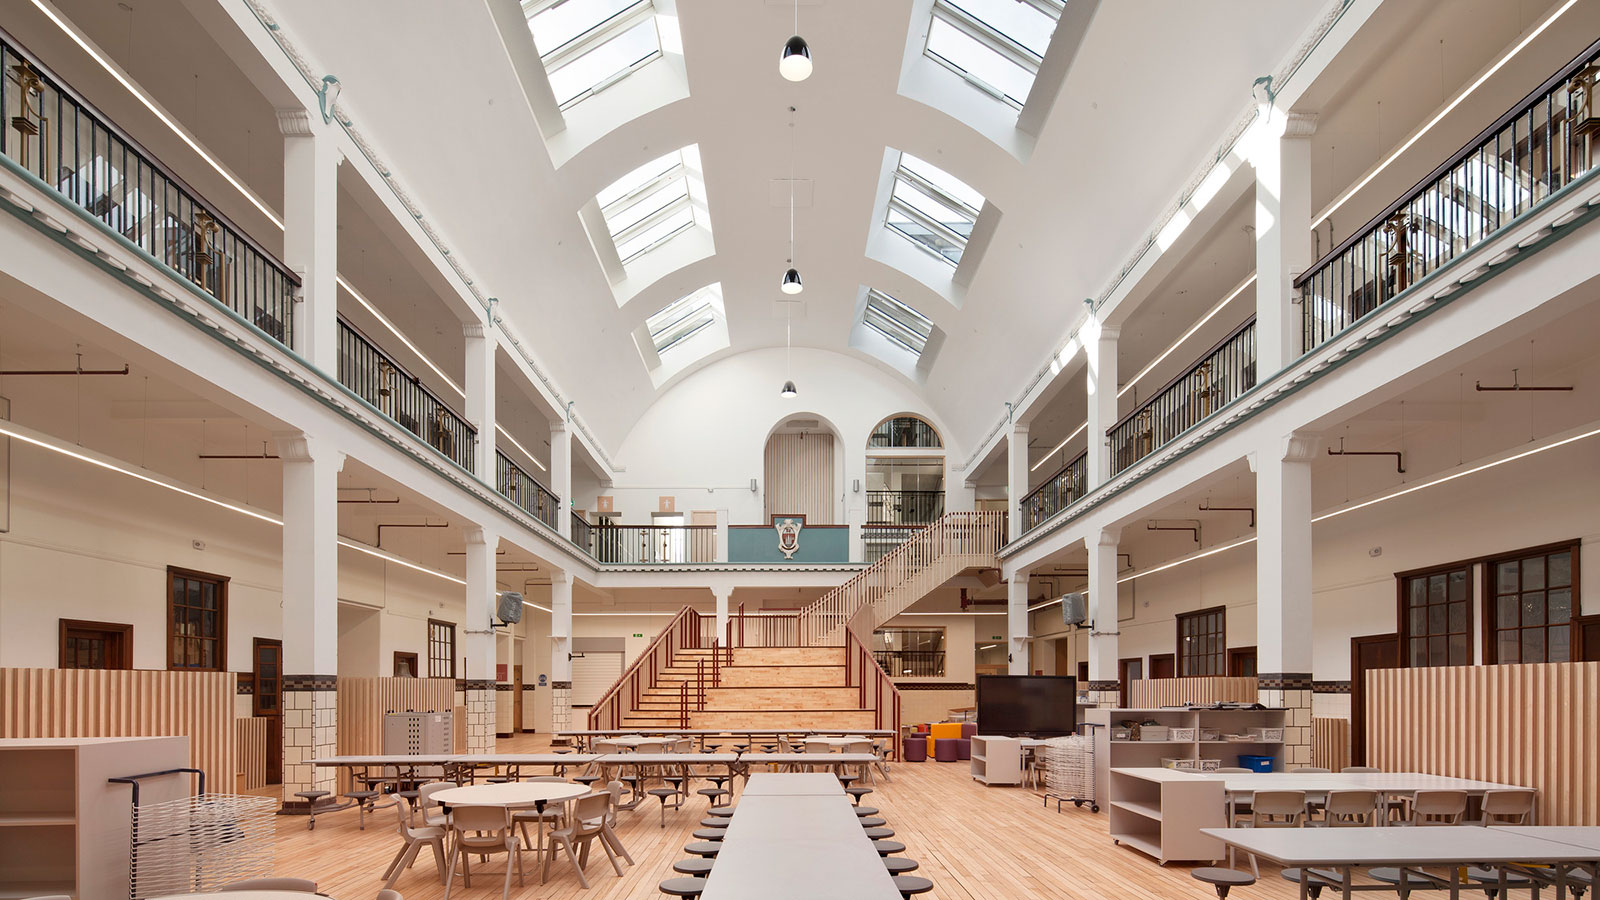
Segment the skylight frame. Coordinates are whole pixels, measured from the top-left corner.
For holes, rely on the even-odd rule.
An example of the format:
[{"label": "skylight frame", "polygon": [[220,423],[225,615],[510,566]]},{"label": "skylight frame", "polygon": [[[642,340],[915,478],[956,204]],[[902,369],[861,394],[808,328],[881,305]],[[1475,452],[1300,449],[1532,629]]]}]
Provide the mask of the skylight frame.
[{"label": "skylight frame", "polygon": [[[1043,55],[962,6],[962,0],[934,0],[927,38],[924,43],[923,55],[956,74],[972,86],[999,101],[1020,111],[1027,101],[1027,96],[1015,97],[1003,88],[984,79],[959,61],[940,54],[931,47],[938,23],[942,22],[983,47],[1001,60],[1026,72],[1030,91],[1042,64]],[[1065,8],[1065,0],[1014,0],[1020,4],[1026,5],[1058,23]]]},{"label": "skylight frame", "polygon": [[[664,55],[662,35],[656,21],[657,11],[652,0],[636,0],[560,45],[549,49],[539,48],[541,61],[553,86],[558,72],[649,21],[654,37],[654,49],[644,56],[634,60],[566,99],[556,98],[559,108],[564,111],[605,90]],[[531,32],[533,17],[576,0],[522,0],[522,8]]]},{"label": "skylight frame", "polygon": [[876,288],[868,288],[861,321],[864,327],[874,332],[920,359],[932,337],[935,326],[931,319],[894,297]]},{"label": "skylight frame", "polygon": [[[958,193],[965,192],[982,201],[982,195],[966,183],[920,159],[903,151],[894,171],[884,222],[886,228],[903,237],[933,256],[953,266],[958,266],[981,211],[959,197]],[[967,235],[956,231],[947,223],[936,220],[897,195],[897,189],[902,183],[967,219]],[[893,220],[895,213],[905,217],[958,249],[954,258],[918,235],[898,226]],[[907,157],[922,168],[930,169],[950,179],[961,192],[937,183],[929,177],[906,166]]]},{"label": "skylight frame", "polygon": [[[703,211],[695,207],[699,189],[688,156],[692,145],[664,155],[641,166],[605,188],[596,196],[596,202],[615,194],[600,210],[621,262],[627,264],[697,225],[710,228]],[[673,227],[628,250],[623,249],[674,221]],[[644,179],[617,192],[618,185],[641,172],[645,173]],[[659,206],[649,207],[660,198]],[[627,222],[619,227],[618,220]]]},{"label": "skylight frame", "polygon": [[688,341],[718,322],[723,316],[720,293],[720,282],[702,287],[671,302],[646,319],[646,327],[658,357]]}]

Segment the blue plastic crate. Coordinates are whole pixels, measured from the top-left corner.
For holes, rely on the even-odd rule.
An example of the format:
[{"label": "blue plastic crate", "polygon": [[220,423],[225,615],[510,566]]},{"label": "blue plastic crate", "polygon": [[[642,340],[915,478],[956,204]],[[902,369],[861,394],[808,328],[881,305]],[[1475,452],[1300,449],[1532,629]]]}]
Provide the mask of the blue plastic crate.
[{"label": "blue plastic crate", "polygon": [[1276,757],[1250,754],[1239,754],[1238,759],[1239,766],[1255,772],[1272,772]]}]

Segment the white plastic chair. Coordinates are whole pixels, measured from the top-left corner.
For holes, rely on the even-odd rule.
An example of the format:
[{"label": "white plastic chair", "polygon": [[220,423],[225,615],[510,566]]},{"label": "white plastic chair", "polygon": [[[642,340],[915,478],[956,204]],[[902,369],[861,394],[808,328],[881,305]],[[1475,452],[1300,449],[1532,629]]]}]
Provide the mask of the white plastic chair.
[{"label": "white plastic chair", "polygon": [[574,808],[566,826],[549,833],[550,848],[545,857],[541,882],[547,882],[555,847],[558,843],[574,867],[582,885],[587,890],[590,886],[584,873],[590,845],[596,837],[602,838],[601,845],[612,864],[617,876],[622,877],[623,873],[612,846],[612,841],[604,838],[610,829],[606,822],[607,807],[610,801],[610,794],[594,793],[582,796],[575,801]]},{"label": "white plastic chair", "polygon": [[450,897],[457,862],[461,862],[465,888],[470,888],[470,856],[475,855],[484,856],[504,852],[507,857],[502,899],[508,900],[512,868],[515,862],[519,885],[525,884],[519,850],[520,843],[511,819],[510,810],[503,807],[459,805],[452,807],[450,815],[454,849],[447,875],[445,900]]},{"label": "white plastic chair", "polygon": [[411,867],[421,847],[425,844],[431,846],[434,852],[437,873],[442,882],[446,870],[444,841],[446,834],[444,828],[436,826],[413,827],[407,803],[398,800],[394,805],[398,819],[398,832],[404,842],[382,875],[386,880],[385,889],[391,888],[404,870]]}]

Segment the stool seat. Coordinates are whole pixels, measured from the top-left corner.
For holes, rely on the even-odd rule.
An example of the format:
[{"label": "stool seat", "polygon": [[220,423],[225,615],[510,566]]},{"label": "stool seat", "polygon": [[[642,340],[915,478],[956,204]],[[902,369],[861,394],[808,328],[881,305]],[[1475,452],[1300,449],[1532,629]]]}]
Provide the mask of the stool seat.
[{"label": "stool seat", "polygon": [[874,849],[879,853],[880,857],[895,853],[903,852],[906,848],[904,844],[893,840],[874,840],[873,845]]},{"label": "stool seat", "polygon": [[704,841],[699,841],[690,843],[684,846],[684,851],[705,858],[715,858],[720,851],[721,847],[720,842]]},{"label": "stool seat", "polygon": [[856,806],[854,812],[860,817],[876,816],[879,812],[878,808],[867,806]]},{"label": "stool seat", "polygon": [[[1414,885],[1417,890],[1428,889],[1433,886],[1444,887],[1447,883],[1443,880],[1414,869],[1405,869],[1405,878],[1408,888]],[[1402,870],[1397,867],[1379,867],[1368,870],[1367,874],[1373,879],[1391,884],[1400,884]]]},{"label": "stool seat", "polygon": [[706,885],[706,879],[698,877],[680,877],[663,880],[658,886],[661,893],[672,896],[695,898],[699,897]]},{"label": "stool seat", "polygon": [[1220,900],[1225,900],[1231,887],[1244,886],[1254,884],[1256,879],[1250,873],[1233,869],[1214,867],[1203,867],[1192,870],[1191,874],[1193,878],[1213,885]]},{"label": "stool seat", "polygon": [[318,790],[309,790],[307,791],[296,792],[294,796],[302,798],[314,802],[321,798],[329,795],[330,791]]},{"label": "stool seat", "polygon": [[898,875],[913,871],[920,867],[920,862],[902,857],[883,857],[882,860],[891,875]]},{"label": "stool seat", "polygon": [[343,795],[349,798],[361,800],[370,799],[379,795],[379,792],[375,790],[356,790],[354,791],[348,791]]},{"label": "stool seat", "polygon": [[872,827],[864,829],[865,835],[870,838],[876,840],[884,839],[893,837],[896,834],[892,828],[884,827]]},{"label": "stool seat", "polygon": [[897,875],[892,878],[896,888],[901,894],[905,898],[932,890],[933,882],[926,878],[908,875]]},{"label": "stool seat", "polygon": [[857,820],[863,828],[873,828],[883,826],[887,824],[883,818],[874,816],[860,816]]},{"label": "stool seat", "polygon": [[728,823],[726,819],[719,817],[707,817],[701,820],[700,825],[706,828],[726,828]]},{"label": "stool seat", "polygon": [[573,778],[572,781],[583,784],[589,785],[599,780],[601,776],[595,775],[581,775]]},{"label": "stool seat", "polygon": [[679,860],[672,865],[673,871],[690,876],[703,876],[710,872],[713,865],[713,860],[701,857]]},{"label": "stool seat", "polygon": [[860,776],[856,775],[851,775],[841,774],[837,776],[839,781],[847,786],[858,780]]},{"label": "stool seat", "polygon": [[692,832],[692,836],[700,840],[713,841],[721,841],[726,833],[726,828],[700,828]]},{"label": "stool seat", "polygon": [[[1339,874],[1328,870],[1313,869],[1308,870],[1307,887],[1308,893],[1312,900],[1317,900],[1325,887],[1339,888],[1341,883]],[[1297,885],[1301,878],[1301,868],[1288,868],[1281,870],[1280,874],[1283,879]]]},{"label": "stool seat", "polygon": [[707,815],[712,816],[726,818],[734,816],[735,806],[722,806],[707,810]]}]

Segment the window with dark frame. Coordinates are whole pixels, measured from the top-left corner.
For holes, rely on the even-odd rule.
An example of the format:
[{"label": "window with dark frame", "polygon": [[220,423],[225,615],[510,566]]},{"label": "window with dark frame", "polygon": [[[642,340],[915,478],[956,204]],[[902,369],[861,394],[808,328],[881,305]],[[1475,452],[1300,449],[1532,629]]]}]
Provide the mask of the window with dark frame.
[{"label": "window with dark frame", "polygon": [[1406,663],[1410,667],[1472,665],[1471,634],[1471,564],[1455,564],[1435,570],[1398,575],[1400,596],[1399,631]]},{"label": "window with dark frame", "polygon": [[131,642],[132,628],[130,624],[61,619],[59,623],[59,669],[131,669]]},{"label": "window with dark frame", "polygon": [[168,567],[168,669],[200,671],[224,671],[226,666],[227,578],[189,570]]},{"label": "window with dark frame", "polygon": [[428,622],[428,677],[437,678],[455,678],[455,624],[431,619]]},{"label": "window with dark frame", "polygon": [[1179,665],[1178,676],[1226,675],[1225,607],[1215,607],[1177,615],[1177,654]]},{"label": "window with dark frame", "polygon": [[1485,621],[1486,625],[1485,658],[1486,663],[1525,663],[1562,662],[1572,660],[1572,617],[1579,604],[1578,545],[1574,543],[1541,547],[1493,558],[1485,564]]}]

